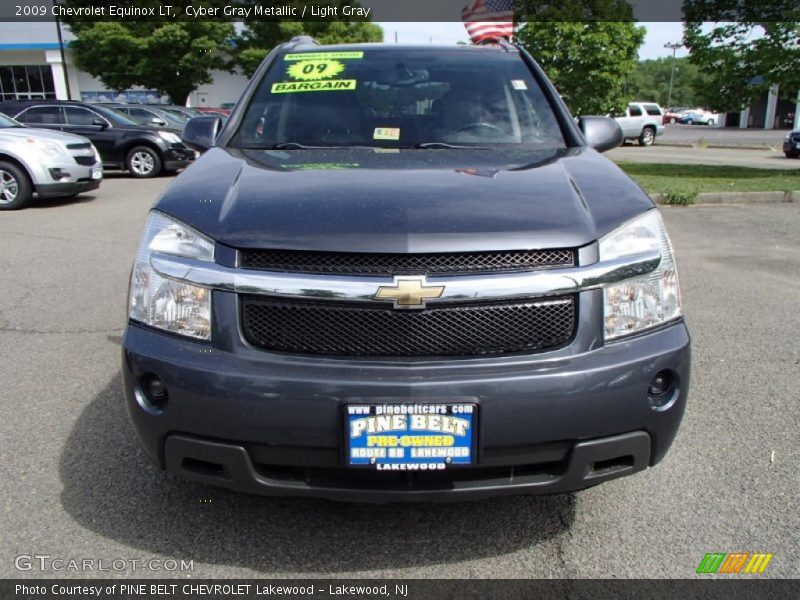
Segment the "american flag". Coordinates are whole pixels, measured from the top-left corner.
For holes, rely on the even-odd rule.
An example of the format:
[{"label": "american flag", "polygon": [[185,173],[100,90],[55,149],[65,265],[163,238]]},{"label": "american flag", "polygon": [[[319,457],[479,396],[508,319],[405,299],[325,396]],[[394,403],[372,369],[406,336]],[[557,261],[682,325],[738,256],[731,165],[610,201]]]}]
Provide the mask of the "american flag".
[{"label": "american flag", "polygon": [[462,8],[462,21],[473,43],[476,44],[486,40],[501,38],[510,39],[513,33],[514,0],[476,0]]}]

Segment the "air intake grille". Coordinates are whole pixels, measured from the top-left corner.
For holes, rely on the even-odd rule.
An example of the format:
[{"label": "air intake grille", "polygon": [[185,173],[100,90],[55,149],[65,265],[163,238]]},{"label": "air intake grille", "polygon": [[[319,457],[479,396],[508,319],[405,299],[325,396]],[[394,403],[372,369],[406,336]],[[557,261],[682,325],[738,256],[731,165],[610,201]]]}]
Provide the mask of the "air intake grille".
[{"label": "air intake grille", "polygon": [[525,302],[459,305],[410,311],[340,302],[278,300],[260,296],[243,295],[241,299],[244,335],[249,343],[264,350],[304,354],[347,356],[415,357],[420,356],[463,356],[536,352],[565,345],[572,339],[576,322],[576,310],[574,297]]},{"label": "air intake grille", "polygon": [[515,271],[575,265],[575,252],[569,249],[530,250],[454,253],[365,253],[248,249],[240,251],[240,263],[243,268],[287,272],[324,274],[369,275],[429,274],[434,275]]}]

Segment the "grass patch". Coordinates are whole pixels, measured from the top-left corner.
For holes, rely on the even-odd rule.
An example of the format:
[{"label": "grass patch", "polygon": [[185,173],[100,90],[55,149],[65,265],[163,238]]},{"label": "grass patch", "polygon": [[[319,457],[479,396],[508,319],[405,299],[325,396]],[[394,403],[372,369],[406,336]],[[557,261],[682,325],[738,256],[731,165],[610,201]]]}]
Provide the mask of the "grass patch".
[{"label": "grass patch", "polygon": [[698,193],[690,192],[668,191],[663,193],[661,202],[664,204],[686,206],[694,203]]},{"label": "grass patch", "polygon": [[619,166],[648,192],[669,195],[679,198],[689,194],[693,199],[698,193],[709,192],[745,192],[768,191],[789,191],[800,190],[800,171],[763,169],[743,167],[682,164],[660,164],[619,162]]}]

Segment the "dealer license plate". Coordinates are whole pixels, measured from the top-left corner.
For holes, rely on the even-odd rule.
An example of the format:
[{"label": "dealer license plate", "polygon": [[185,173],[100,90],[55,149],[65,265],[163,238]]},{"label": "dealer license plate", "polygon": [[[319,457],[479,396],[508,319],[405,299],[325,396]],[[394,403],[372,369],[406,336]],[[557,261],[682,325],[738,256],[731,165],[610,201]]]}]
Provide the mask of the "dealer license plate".
[{"label": "dealer license plate", "polygon": [[350,404],[345,406],[345,420],[346,462],[347,466],[372,468],[381,471],[411,471],[440,470],[453,466],[474,464],[476,456],[477,406],[472,403],[416,403],[404,404],[390,403],[386,404]]},{"label": "dealer license plate", "polygon": [[91,178],[94,180],[97,180],[102,178],[103,172],[102,167],[98,166],[99,167],[93,167],[91,174]]}]

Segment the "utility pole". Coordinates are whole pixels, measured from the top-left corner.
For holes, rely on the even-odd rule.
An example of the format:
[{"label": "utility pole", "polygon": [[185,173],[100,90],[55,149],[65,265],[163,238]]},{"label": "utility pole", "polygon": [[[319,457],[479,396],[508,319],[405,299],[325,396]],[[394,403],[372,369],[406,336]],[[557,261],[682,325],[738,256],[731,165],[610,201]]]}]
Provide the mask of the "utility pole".
[{"label": "utility pole", "polygon": [[[65,56],[64,44],[62,34],[61,23],[59,19],[58,13],[56,13],[55,21],[57,32],[61,62],[67,96],[67,100],[71,100],[71,93],[69,81],[69,76],[67,64]],[[54,5],[60,4],[60,0],[53,0]]]},{"label": "utility pole", "polygon": [[666,43],[663,48],[672,49],[672,57],[670,78],[668,91],[668,95],[667,108],[672,108],[671,98],[672,94],[673,84],[674,79],[676,51],[684,46],[679,43]]}]

